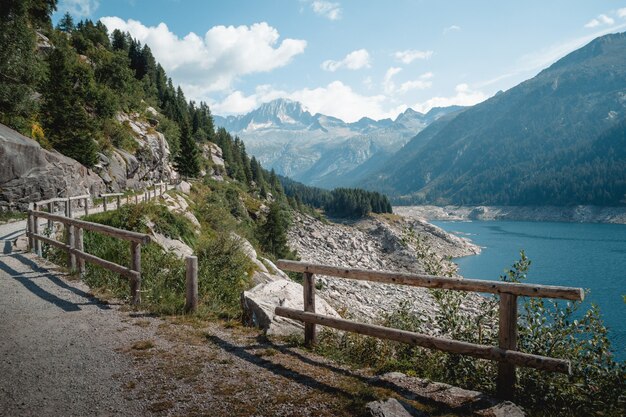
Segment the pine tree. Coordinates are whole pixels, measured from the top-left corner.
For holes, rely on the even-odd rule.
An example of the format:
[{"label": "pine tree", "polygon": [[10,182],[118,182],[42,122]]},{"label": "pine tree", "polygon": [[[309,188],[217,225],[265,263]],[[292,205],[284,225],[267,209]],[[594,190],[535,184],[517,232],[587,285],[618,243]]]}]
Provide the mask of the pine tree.
[{"label": "pine tree", "polygon": [[75,25],[72,16],[67,12],[66,12],[57,25],[56,28],[61,31],[66,33],[70,33],[75,29]]},{"label": "pine tree", "polygon": [[184,122],[181,127],[180,150],[174,161],[177,170],[183,177],[196,177],[200,174],[199,155],[199,150],[191,135],[189,124]]},{"label": "pine tree", "polygon": [[38,58],[35,52],[35,33],[29,20],[29,14],[28,3],[21,0],[2,0],[0,7],[0,121],[26,134],[30,132],[31,127],[28,122],[28,118],[35,111],[35,104],[31,98],[36,84],[41,76],[38,63]]},{"label": "pine tree", "polygon": [[43,109],[43,120],[46,133],[53,147],[62,153],[77,160],[88,167],[93,166],[97,161],[97,148],[94,139],[95,129],[94,122],[87,113],[85,100],[90,94],[94,83],[92,70],[89,66],[78,62],[77,55],[73,53],[67,44],[57,41],[56,48],[50,53],[49,60],[50,76],[43,92],[45,105]]},{"label": "pine tree", "polygon": [[287,211],[282,208],[280,203],[276,201],[270,205],[270,210],[267,216],[266,222],[259,229],[259,239],[264,250],[268,253],[273,255],[277,258],[284,258],[289,256],[290,251],[287,245],[287,233],[289,226],[289,220]]}]

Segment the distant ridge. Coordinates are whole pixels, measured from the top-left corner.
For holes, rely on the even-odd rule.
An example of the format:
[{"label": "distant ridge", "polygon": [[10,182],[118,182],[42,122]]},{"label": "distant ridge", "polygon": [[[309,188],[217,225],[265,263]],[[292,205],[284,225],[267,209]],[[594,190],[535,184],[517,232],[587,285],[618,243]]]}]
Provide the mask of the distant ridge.
[{"label": "distant ridge", "polygon": [[329,188],[350,185],[379,166],[384,160],[416,134],[437,119],[462,108],[458,106],[435,108],[425,114],[409,109],[398,115],[395,120],[389,119],[374,120],[366,116],[355,122],[348,123],[338,118],[318,113],[312,114],[299,102],[281,98],[265,103],[247,114],[227,117],[214,116],[215,126],[222,127],[243,139],[249,152],[257,157],[264,166],[275,169],[278,174],[285,175],[307,184]]},{"label": "distant ridge", "polygon": [[600,37],[556,62],[535,77],[466,110],[440,119],[419,133],[402,149],[386,161],[379,170],[361,181],[359,185],[395,196],[396,203],[419,203],[485,205],[626,205],[626,77],[626,32]]}]

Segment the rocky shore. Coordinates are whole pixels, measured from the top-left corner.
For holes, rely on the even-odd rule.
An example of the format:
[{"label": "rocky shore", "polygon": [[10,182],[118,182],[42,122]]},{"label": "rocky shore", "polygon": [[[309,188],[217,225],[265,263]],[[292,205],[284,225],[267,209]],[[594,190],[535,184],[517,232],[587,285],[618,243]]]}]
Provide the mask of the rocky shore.
[{"label": "rocky shore", "polygon": [[418,219],[426,221],[435,220],[465,221],[472,220],[505,220],[528,221],[565,222],[588,223],[607,223],[626,224],[626,207],[609,207],[587,206],[582,205],[569,207],[540,206],[439,206],[423,205],[425,206],[394,206],[394,213],[413,219]]},{"label": "rocky shore", "polygon": [[[376,270],[424,273],[424,267],[421,260],[416,257],[414,249],[403,242],[405,231],[410,228],[430,247],[434,255],[454,268],[447,258],[480,253],[481,249],[467,240],[450,234],[437,227],[420,220],[410,220],[397,216],[383,216],[371,217],[348,224],[323,222],[306,215],[297,214],[289,231],[289,246],[296,250],[303,261],[332,265]],[[380,321],[385,315],[394,311],[403,303],[408,301],[413,312],[423,317],[432,316],[437,312],[434,303],[427,289],[349,280],[324,276],[317,276],[321,288],[317,293],[344,316],[371,322]],[[477,311],[479,295],[469,297],[463,308],[469,312]]]}]

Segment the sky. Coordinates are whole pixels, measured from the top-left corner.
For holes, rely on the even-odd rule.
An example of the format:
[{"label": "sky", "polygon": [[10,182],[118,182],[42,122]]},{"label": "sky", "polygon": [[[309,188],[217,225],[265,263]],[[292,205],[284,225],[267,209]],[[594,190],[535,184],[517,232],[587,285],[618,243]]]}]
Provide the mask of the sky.
[{"label": "sky", "polygon": [[476,104],[533,76],[565,55],[604,34],[626,31],[626,0],[527,0],[522,2],[474,0],[335,0],[60,0],[53,20],[55,24],[66,11],[76,19],[101,20],[110,31],[117,29],[129,32],[143,44],[147,44],[175,84],[181,86],[187,98],[208,103],[213,113],[219,115],[244,114],[275,98],[287,98],[301,102],[309,111],[334,116],[350,123],[366,116],[374,119],[393,118],[408,108],[423,112],[435,107]]}]

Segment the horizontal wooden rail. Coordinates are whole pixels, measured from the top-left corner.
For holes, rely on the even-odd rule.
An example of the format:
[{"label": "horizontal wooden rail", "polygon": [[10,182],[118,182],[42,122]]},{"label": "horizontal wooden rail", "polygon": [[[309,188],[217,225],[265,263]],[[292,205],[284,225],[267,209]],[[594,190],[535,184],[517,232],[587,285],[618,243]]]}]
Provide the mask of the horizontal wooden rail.
[{"label": "horizontal wooden rail", "polygon": [[113,197],[122,196],[125,194],[123,193],[107,193],[103,194],[101,194],[98,196],[103,198],[106,197]]},{"label": "horizontal wooden rail", "polygon": [[86,194],[84,195],[68,197],[67,199],[71,201],[76,200],[88,198],[92,197],[91,196],[90,194]]},{"label": "horizontal wooden rail", "polygon": [[109,226],[96,223],[88,222],[76,219],[71,219],[67,217],[59,215],[56,215],[45,212],[30,210],[29,213],[35,216],[63,223],[67,225],[72,225],[87,230],[98,232],[125,240],[143,244],[147,244],[151,239],[150,235],[116,228]]},{"label": "horizontal wooden rail", "polygon": [[120,274],[131,279],[140,279],[140,273],[131,269],[117,264],[103,259],[72,247],[71,246],[42,235],[31,233],[27,233],[28,237],[38,239],[46,243],[59,248],[79,258],[81,258],[88,262],[98,265],[104,268]]},{"label": "horizontal wooden rail", "polygon": [[275,307],[275,315],[308,323],[312,323],[350,332],[391,340],[418,346],[495,361],[510,363],[514,365],[555,372],[571,374],[570,361],[557,359],[510,350],[502,349],[498,347],[476,344],[431,336],[376,325],[360,323],[348,320],[282,307]]},{"label": "horizontal wooden rail", "polygon": [[580,288],[515,283],[457,278],[452,278],[417,274],[377,271],[340,267],[285,260],[279,260],[276,266],[287,271],[318,274],[351,279],[428,288],[434,288],[497,294],[506,293],[518,296],[523,296],[577,300],[584,300],[584,291]]}]

